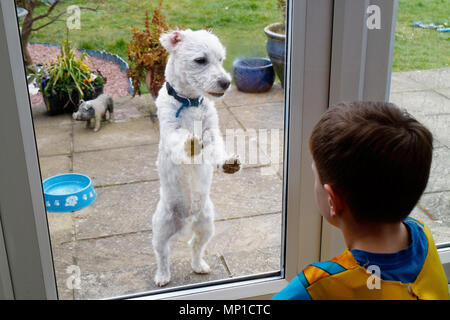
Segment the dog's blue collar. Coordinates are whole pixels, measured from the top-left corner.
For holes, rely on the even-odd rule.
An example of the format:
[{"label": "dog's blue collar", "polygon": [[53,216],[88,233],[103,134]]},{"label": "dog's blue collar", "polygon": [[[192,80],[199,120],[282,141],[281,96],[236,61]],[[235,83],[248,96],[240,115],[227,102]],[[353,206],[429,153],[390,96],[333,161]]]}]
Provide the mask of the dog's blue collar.
[{"label": "dog's blue collar", "polygon": [[169,95],[173,97],[182,104],[178,109],[176,113],[176,117],[178,118],[181,112],[184,108],[191,107],[197,107],[202,103],[203,99],[203,97],[193,98],[187,98],[179,96],[173,87],[167,82],[166,83],[166,88]]}]

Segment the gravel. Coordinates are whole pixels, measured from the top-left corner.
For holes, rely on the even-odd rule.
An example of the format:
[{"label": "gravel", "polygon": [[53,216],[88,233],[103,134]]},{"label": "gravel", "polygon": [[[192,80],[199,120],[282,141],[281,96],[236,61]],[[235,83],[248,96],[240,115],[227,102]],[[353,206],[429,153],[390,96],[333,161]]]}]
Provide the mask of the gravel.
[{"label": "gravel", "polygon": [[[106,78],[107,82],[104,88],[104,93],[108,94],[114,97],[118,97],[129,96],[128,78],[125,72],[122,72],[120,66],[114,63],[86,55],[85,61],[93,72],[94,71],[99,70],[102,75]],[[28,48],[34,64],[45,64],[55,59],[59,55],[60,49],[56,47],[50,47],[40,44],[29,44]],[[30,98],[32,106],[42,105],[43,103],[42,93],[32,94],[30,89]]]}]

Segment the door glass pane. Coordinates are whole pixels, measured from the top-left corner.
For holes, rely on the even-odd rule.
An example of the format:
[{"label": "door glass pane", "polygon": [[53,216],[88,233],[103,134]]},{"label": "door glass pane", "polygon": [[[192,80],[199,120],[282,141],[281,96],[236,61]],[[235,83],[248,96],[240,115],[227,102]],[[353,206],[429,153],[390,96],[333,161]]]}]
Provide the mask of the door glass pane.
[{"label": "door glass pane", "polygon": [[[16,0],[17,7],[25,7],[35,18],[48,13],[48,17],[35,21],[31,27],[25,11],[19,11],[22,40],[27,43],[24,58],[28,69],[29,91],[41,170],[43,180],[59,175],[77,173],[89,177],[94,189],[82,189],[86,186],[82,180],[68,187],[63,180],[49,182],[46,204],[59,295],[60,299],[95,299],[137,294],[164,289],[280,274],[281,266],[284,136],[284,89],[280,81],[284,73],[284,1],[269,0],[209,1],[203,0],[159,1],[41,1],[35,6]],[[170,282],[162,287],[154,283],[158,257],[169,257],[164,245],[170,239]],[[165,76],[172,88],[162,85],[162,97],[155,106],[155,98],[161,85],[167,51],[170,55],[171,72]],[[152,33],[167,33],[163,48]],[[165,268],[156,281],[162,285],[169,280]],[[269,42],[264,27],[280,21],[267,33],[273,35]],[[209,237],[201,261],[197,253]],[[239,167],[234,154],[239,154],[240,172],[230,173]],[[90,103],[101,91],[113,99],[103,96]],[[140,82],[133,81],[129,76],[140,76]],[[160,219],[151,224],[156,211]],[[153,250],[152,241],[157,243],[158,253]],[[217,117],[219,132],[214,132]],[[233,160],[224,168],[224,160]],[[156,61],[149,73],[151,61]]]},{"label": "door glass pane", "polygon": [[449,17],[450,3],[437,0],[424,1],[414,0],[400,0],[398,9],[394,53],[390,100],[398,105],[407,109],[414,117],[425,125],[434,135],[434,150],[430,178],[426,189],[418,204],[412,212],[412,216],[423,221],[430,228],[436,243],[450,242],[450,148],[450,57],[448,53],[450,49]]}]

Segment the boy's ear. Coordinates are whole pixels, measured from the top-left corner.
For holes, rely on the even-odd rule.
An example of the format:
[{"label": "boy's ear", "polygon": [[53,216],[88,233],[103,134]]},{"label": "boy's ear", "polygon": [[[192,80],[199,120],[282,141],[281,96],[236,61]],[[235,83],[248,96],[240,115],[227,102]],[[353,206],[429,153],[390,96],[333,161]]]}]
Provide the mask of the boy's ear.
[{"label": "boy's ear", "polygon": [[330,214],[331,216],[340,215],[344,209],[345,205],[343,198],[340,195],[331,185],[325,183],[324,188],[328,194],[328,198],[330,209]]},{"label": "boy's ear", "polygon": [[170,53],[174,51],[184,39],[184,35],[182,31],[180,30],[175,30],[162,34],[159,39],[159,40],[163,47]]}]

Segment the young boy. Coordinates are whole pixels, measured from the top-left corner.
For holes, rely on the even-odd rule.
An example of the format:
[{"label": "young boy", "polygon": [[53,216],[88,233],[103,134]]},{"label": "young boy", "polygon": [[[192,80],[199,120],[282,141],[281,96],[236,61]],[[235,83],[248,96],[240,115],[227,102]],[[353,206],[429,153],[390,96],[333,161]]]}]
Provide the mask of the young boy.
[{"label": "young boy", "polygon": [[429,175],[432,157],[433,141],[432,134],[414,118],[391,103],[377,102],[339,103],[327,111],[314,128],[310,140],[310,148],[313,158],[312,168],[315,176],[315,187],[316,199],[321,215],[330,223],[342,231],[347,247],[343,253],[329,261],[314,263],[308,266],[280,292],[273,299],[449,299],[447,280],[429,229],[422,222],[408,217],[425,189]]}]

